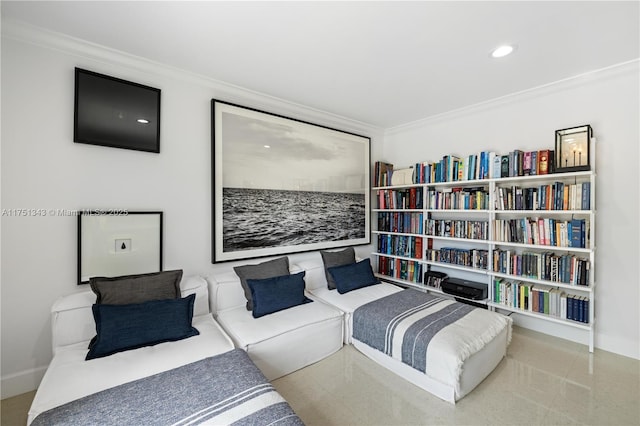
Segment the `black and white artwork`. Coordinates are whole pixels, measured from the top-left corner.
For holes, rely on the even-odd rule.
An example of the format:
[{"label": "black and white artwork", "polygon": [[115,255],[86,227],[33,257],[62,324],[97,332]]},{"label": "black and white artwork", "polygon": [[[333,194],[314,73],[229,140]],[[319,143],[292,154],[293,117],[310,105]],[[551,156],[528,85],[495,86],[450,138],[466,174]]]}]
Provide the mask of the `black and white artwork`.
[{"label": "black and white artwork", "polygon": [[370,157],[370,139],[365,137],[212,99],[213,207],[213,262],[243,259],[370,243],[369,183]]},{"label": "black and white artwork", "polygon": [[162,243],[163,239],[162,235],[163,211],[131,211],[119,209],[109,209],[107,210],[89,210],[79,211],[77,218],[78,256],[77,268],[78,278],[78,284],[87,284],[91,277],[108,277],[157,272],[162,271],[163,264]]}]

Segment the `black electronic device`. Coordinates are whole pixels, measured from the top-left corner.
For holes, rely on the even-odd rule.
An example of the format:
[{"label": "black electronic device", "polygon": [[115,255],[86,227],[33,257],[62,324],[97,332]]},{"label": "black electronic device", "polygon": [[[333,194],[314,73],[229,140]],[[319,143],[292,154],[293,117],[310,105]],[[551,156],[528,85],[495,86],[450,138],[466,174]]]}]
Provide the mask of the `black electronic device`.
[{"label": "black electronic device", "polygon": [[155,88],[82,69],[75,68],[74,142],[158,153],[160,152],[160,89]]},{"label": "black electronic device", "polygon": [[444,293],[463,298],[474,300],[483,300],[487,298],[488,292],[488,288],[487,284],[450,277],[441,282],[441,288]]}]

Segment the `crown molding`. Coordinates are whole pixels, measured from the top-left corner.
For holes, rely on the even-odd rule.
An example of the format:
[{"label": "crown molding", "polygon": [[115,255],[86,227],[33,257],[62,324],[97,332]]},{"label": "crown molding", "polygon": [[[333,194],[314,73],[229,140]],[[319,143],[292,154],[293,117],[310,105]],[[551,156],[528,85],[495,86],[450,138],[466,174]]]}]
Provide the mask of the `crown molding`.
[{"label": "crown molding", "polygon": [[638,72],[640,69],[640,58],[632,60],[591,71],[574,76],[496,98],[450,111],[428,117],[390,128],[385,129],[385,136],[392,135],[438,122],[459,118],[484,111],[510,104],[520,102],[588,84],[598,81],[605,80],[620,75],[631,72]]},{"label": "crown molding", "polygon": [[[270,110],[276,107],[278,113],[284,115],[291,115],[304,120],[321,120],[324,125],[336,127],[346,127],[350,131],[373,133],[381,135],[384,129],[378,126],[356,120],[256,91],[248,89],[172,66],[84,40],[49,30],[10,18],[3,17],[1,31],[2,37],[56,51],[83,59],[98,62],[110,66],[116,65],[151,75],[173,79],[206,87],[212,89],[215,98],[250,103],[253,108]],[[301,110],[304,116],[300,118]]]}]

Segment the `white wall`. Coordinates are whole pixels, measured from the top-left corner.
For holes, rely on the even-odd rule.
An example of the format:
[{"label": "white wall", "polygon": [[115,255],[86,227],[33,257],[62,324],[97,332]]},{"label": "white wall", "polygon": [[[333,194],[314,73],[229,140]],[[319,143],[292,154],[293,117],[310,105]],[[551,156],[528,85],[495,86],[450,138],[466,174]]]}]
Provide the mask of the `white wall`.
[{"label": "white wall", "polygon": [[[554,149],[554,130],[591,123],[597,138],[596,219],[596,284],[595,299],[596,330],[595,345],[599,348],[640,359],[640,278],[638,265],[640,232],[639,195],[639,172],[640,82],[639,61],[629,63],[454,112],[389,130],[385,133],[383,157],[376,159],[389,161],[397,167],[406,167],[417,161],[436,161],[449,153],[464,156],[483,150],[493,150],[503,154],[516,149],[529,150]],[[517,318],[518,322],[525,326],[586,343],[586,332],[529,318]]]},{"label": "white wall", "polygon": [[[122,208],[132,210],[162,210],[164,214],[164,269],[182,268],[187,274],[207,274],[216,269],[231,268],[231,264],[211,265],[211,133],[210,100],[216,98],[372,137],[372,158],[379,158],[382,132],[378,129],[349,120],[225,85],[77,41],[3,22],[2,55],[2,209],[28,208],[43,209]],[[76,286],[76,216],[48,216],[44,217],[2,217],[1,328],[2,350],[1,354],[2,398],[35,389],[51,358],[49,309],[58,296],[86,289]],[[161,154],[156,154],[73,143],[73,98],[74,70],[78,66],[162,89]],[[360,256],[367,257],[371,247],[357,247]],[[299,253],[294,259],[311,255]]]}]

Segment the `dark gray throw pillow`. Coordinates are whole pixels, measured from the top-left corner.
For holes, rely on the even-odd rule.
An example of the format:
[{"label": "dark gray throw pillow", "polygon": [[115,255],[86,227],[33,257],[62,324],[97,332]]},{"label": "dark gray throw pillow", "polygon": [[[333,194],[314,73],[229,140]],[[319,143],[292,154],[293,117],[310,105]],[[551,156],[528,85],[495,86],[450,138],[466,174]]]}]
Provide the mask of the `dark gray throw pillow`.
[{"label": "dark gray throw pillow", "polygon": [[247,283],[247,279],[254,279],[258,280],[282,276],[290,274],[289,269],[289,261],[288,257],[282,257],[254,265],[246,265],[238,266],[233,268],[240,279],[244,291],[245,297],[247,300],[246,309],[252,311],[253,309],[253,304],[251,295],[251,291]]},{"label": "dark gray throw pillow", "polygon": [[328,289],[331,290],[336,289],[336,282],[328,270],[329,268],[334,267],[356,263],[354,247],[350,247],[341,251],[334,252],[328,251],[322,251],[320,252],[324,265],[325,273]]},{"label": "dark gray throw pillow", "polygon": [[105,277],[92,277],[89,282],[91,288],[97,297],[96,304],[108,304],[117,305],[141,303],[154,300],[173,299],[180,298],[181,294],[180,288],[180,284],[183,273],[182,269],[152,273],[122,276],[109,278]]}]

